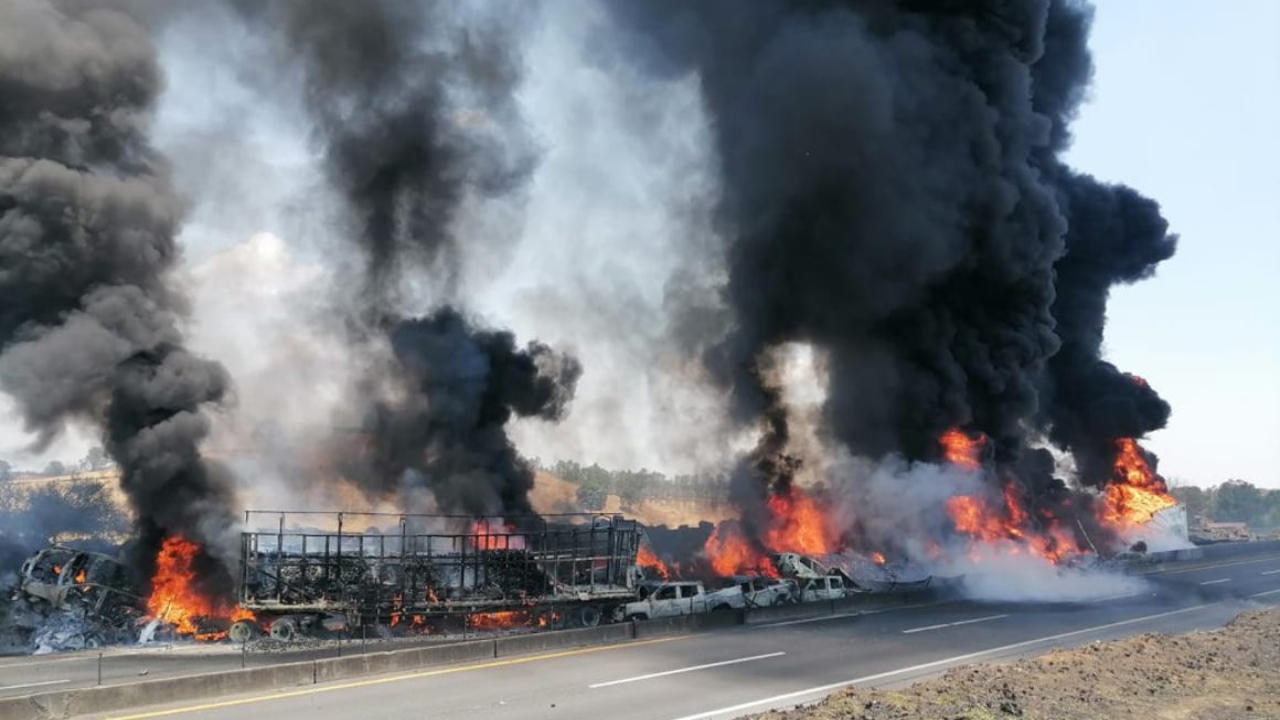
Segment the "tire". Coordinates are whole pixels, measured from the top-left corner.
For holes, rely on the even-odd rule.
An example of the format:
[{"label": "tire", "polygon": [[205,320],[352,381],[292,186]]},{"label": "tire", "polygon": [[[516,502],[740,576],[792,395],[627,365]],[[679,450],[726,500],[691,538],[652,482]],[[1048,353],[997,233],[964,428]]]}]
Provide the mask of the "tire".
[{"label": "tire", "polygon": [[297,625],[291,618],[282,618],[273,623],[270,628],[270,637],[274,640],[287,643],[293,641],[297,635]]},{"label": "tire", "polygon": [[580,608],[578,615],[579,624],[583,627],[595,627],[599,625],[602,617],[602,613],[598,607],[592,605],[588,605]]},{"label": "tire", "polygon": [[711,612],[721,612],[728,611],[732,610],[731,606],[727,604],[721,604],[712,608]]},{"label": "tire", "polygon": [[257,628],[251,623],[242,620],[236,622],[231,625],[228,631],[228,636],[231,641],[238,643],[244,643],[254,638],[257,634]]}]

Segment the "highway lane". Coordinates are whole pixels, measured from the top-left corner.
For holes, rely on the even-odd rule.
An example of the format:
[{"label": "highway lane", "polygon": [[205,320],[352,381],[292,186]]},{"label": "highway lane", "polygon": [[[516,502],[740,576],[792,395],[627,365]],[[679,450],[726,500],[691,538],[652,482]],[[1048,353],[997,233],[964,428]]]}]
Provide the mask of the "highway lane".
[{"label": "highway lane", "polygon": [[1032,655],[1052,648],[1148,631],[1176,632],[1220,626],[1244,608],[1280,604],[1280,559],[1271,556],[1153,574],[1149,589],[1132,596],[1088,603],[1027,604],[956,602],[860,616],[785,622],[607,648],[596,648],[432,670],[407,676],[377,678],[290,690],[266,696],[230,699],[116,716],[140,720],[153,717],[199,717],[203,720],[236,720],[269,714],[278,720],[355,717],[420,718],[427,710],[432,718],[516,719],[581,717],[608,713],[609,717],[666,720],[715,720],[816,699],[850,681],[872,686],[904,684],[960,664]]},{"label": "highway lane", "polygon": [[[341,650],[331,645],[322,648],[284,653],[249,653],[243,656],[232,646],[176,645],[167,650],[110,648],[104,651],[101,672],[102,684],[135,682],[141,679],[193,674],[286,662],[307,660],[357,652],[360,643],[351,643]],[[99,677],[98,656],[94,653],[72,653],[31,658],[9,658],[0,660],[0,696],[26,695],[45,688],[64,689],[96,685]],[[1177,589],[1176,594],[1197,595],[1209,590],[1232,593],[1247,597],[1246,587],[1254,579],[1260,581],[1280,575],[1280,555],[1225,560],[1215,563],[1169,569],[1149,576],[1164,585]],[[922,610],[943,614],[947,612],[945,605]]]}]

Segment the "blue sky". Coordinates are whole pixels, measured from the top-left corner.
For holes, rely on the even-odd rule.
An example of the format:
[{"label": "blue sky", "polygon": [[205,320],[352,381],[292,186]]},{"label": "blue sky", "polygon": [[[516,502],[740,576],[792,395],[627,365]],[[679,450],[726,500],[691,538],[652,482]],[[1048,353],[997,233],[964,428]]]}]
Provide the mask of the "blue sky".
[{"label": "blue sky", "polygon": [[1076,143],[1068,158],[1072,164],[1105,180],[1124,182],[1157,199],[1181,240],[1178,253],[1149,281],[1113,292],[1106,343],[1111,361],[1148,379],[1174,406],[1168,428],[1152,435],[1148,445],[1160,456],[1163,475],[1203,485],[1238,478],[1280,489],[1280,229],[1280,3],[1273,0],[1098,0],[1092,41],[1096,70],[1093,92],[1075,126]]}]

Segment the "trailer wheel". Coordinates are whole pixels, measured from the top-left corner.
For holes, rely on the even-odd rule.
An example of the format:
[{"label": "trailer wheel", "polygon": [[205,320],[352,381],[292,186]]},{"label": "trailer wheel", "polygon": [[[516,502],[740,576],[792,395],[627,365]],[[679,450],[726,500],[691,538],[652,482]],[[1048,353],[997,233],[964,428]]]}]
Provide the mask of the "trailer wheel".
[{"label": "trailer wheel", "polygon": [[584,627],[595,627],[599,625],[601,620],[601,613],[600,609],[592,605],[588,605],[583,607],[579,610],[578,617],[579,623]]},{"label": "trailer wheel", "polygon": [[228,636],[233,642],[240,643],[244,643],[254,638],[257,633],[257,631],[253,624],[243,620],[235,622],[231,625],[228,631]]},{"label": "trailer wheel", "polygon": [[297,634],[297,625],[292,619],[284,618],[273,623],[270,628],[270,635],[272,639],[282,642],[290,642],[294,640]]}]

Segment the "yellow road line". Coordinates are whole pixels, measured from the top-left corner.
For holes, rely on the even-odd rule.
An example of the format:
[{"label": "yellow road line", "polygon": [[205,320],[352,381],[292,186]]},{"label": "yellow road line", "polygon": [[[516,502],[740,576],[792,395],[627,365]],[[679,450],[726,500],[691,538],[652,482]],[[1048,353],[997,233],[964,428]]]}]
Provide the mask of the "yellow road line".
[{"label": "yellow road line", "polygon": [[635,647],[685,639],[690,636],[680,636],[636,641],[601,647],[591,647],[532,656],[520,657],[472,665],[452,667],[330,685],[317,685],[303,689],[182,707],[150,711],[129,715],[108,717],[101,720],[140,720],[208,710],[212,710],[328,692],[372,686],[429,677],[522,664],[539,661]]}]

